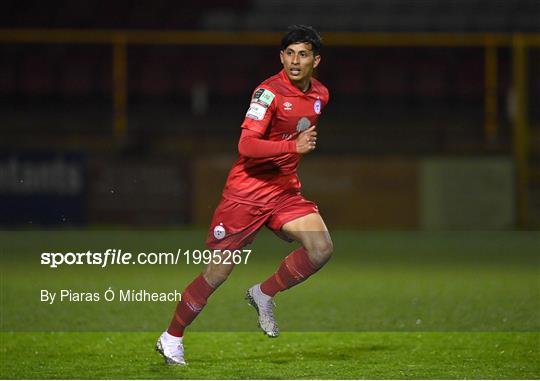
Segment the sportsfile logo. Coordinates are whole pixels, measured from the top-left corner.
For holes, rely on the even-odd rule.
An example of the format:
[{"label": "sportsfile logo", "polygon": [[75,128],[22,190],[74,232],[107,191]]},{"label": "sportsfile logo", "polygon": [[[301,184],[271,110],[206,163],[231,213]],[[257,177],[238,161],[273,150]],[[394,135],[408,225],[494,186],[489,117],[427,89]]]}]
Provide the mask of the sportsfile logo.
[{"label": "sportsfile logo", "polygon": [[140,252],[135,255],[121,249],[108,249],[102,252],[94,252],[90,250],[83,252],[41,252],[40,263],[51,268],[57,268],[62,265],[72,266],[73,265],[92,265],[104,268],[110,265],[154,265],[207,264],[211,263],[218,264],[246,264],[252,250],[245,249],[241,250],[219,250],[179,249],[175,252]]},{"label": "sportsfile logo", "polygon": [[[56,268],[61,265],[96,265],[102,267],[115,264],[122,265],[132,264],[133,256],[131,252],[125,252],[121,249],[108,249],[103,252],[93,252],[89,250],[85,252],[68,252],[64,253],[58,252],[43,252],[41,255],[41,265],[47,265],[51,268]],[[163,253],[139,253],[137,260],[140,263],[147,263],[150,255],[151,264],[155,261],[168,260],[168,255],[162,256]],[[174,261],[175,257],[169,258]]]}]

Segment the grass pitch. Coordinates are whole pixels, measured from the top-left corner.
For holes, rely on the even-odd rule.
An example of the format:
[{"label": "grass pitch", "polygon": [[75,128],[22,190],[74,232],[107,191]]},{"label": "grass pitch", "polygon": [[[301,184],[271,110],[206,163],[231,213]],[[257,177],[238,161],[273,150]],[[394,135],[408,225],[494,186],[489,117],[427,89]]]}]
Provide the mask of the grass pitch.
[{"label": "grass pitch", "polygon": [[178,248],[200,248],[204,231],[154,231],[132,232],[110,231],[11,231],[0,233],[2,245],[1,270],[1,311],[0,378],[81,378],[85,379],[152,378],[225,378],[346,379],[369,378],[540,378],[540,260],[538,232],[333,232],[335,256],[322,271],[292,290],[278,295],[276,313],[283,334],[277,339],[268,339],[257,331],[255,313],[243,300],[245,289],[271,274],[283,256],[296,247],[281,242],[271,234],[260,234],[247,265],[238,265],[229,279],[211,298],[208,305],[186,334],[185,343],[188,368],[168,367],[153,349],[156,338],[168,323],[175,303],[44,303],[39,302],[40,289],[102,292],[108,289],[147,289],[152,292],[180,289],[204,268],[196,265],[112,266],[104,269],[93,266],[68,266],[51,269],[39,263],[40,252],[91,249],[97,251],[110,247],[134,251],[174,251]]},{"label": "grass pitch", "polygon": [[452,379],[475,378],[534,379],[539,377],[539,333],[471,333],[459,332],[447,333],[425,332],[410,333],[394,332],[369,332],[285,333],[277,339],[269,339],[258,333],[208,333],[194,332],[186,336],[185,345],[189,365],[185,367],[166,366],[152,346],[159,333],[2,333],[2,378],[14,378],[141,379],[251,379],[397,379]]}]

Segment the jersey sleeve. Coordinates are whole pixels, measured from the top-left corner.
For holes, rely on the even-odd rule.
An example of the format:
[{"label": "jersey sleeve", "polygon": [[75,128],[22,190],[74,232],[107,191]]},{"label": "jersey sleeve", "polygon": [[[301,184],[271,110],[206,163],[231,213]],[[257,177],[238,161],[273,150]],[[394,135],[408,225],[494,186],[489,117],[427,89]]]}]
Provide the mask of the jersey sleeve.
[{"label": "jersey sleeve", "polygon": [[297,153],[296,148],[296,141],[294,140],[271,141],[262,139],[262,134],[260,134],[248,129],[243,129],[238,146],[239,153],[244,156],[251,158],[264,158],[278,156],[287,153]]},{"label": "jersey sleeve", "polygon": [[329,89],[324,86],[322,86],[322,102],[324,108],[329,102],[330,98]]},{"label": "jersey sleeve", "polygon": [[330,99],[330,94],[327,88],[326,90],[325,99],[324,106],[325,106],[329,103]]},{"label": "jersey sleeve", "polygon": [[254,92],[248,109],[241,127],[261,134],[265,133],[276,111],[276,93],[273,89],[263,86],[259,86]]}]

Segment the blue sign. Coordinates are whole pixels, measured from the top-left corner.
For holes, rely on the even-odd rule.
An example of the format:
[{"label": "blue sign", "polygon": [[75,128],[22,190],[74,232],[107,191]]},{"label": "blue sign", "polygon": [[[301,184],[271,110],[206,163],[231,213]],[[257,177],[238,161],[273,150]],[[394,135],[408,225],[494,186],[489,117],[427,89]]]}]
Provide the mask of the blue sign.
[{"label": "blue sign", "polygon": [[86,167],[83,155],[79,153],[44,153],[16,154],[0,155],[0,225],[14,225],[31,227],[35,225],[77,224],[86,223]]}]

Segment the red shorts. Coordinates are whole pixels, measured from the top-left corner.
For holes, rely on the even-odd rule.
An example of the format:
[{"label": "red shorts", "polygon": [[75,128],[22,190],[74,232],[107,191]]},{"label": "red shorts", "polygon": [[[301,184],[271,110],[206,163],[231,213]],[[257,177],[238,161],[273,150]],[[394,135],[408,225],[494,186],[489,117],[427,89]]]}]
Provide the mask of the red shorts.
[{"label": "red shorts", "polygon": [[281,238],[290,241],[281,231],[282,226],[286,223],[312,213],[318,213],[318,208],[316,204],[304,198],[299,194],[287,194],[278,198],[277,202],[263,206],[257,206],[236,202],[224,197],[223,196],[214,213],[206,241],[207,246],[212,249],[235,250],[242,248],[253,241],[258,232],[264,224]]}]

